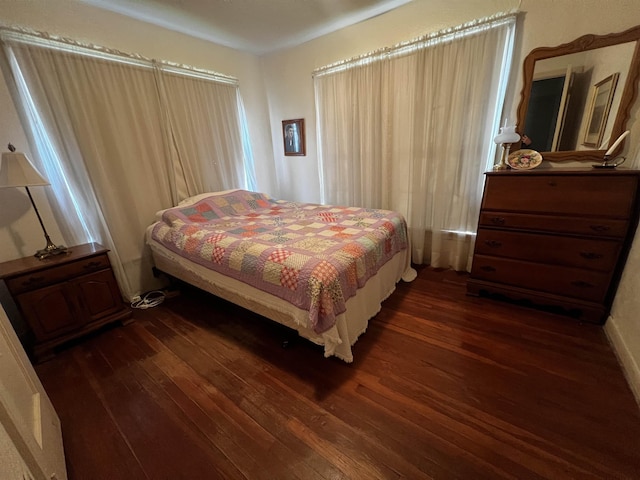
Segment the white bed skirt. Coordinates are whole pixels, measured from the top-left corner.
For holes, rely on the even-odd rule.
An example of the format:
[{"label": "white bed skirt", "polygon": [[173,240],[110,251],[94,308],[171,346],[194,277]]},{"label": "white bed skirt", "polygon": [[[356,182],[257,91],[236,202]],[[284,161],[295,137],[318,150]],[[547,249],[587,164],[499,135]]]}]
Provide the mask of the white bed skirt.
[{"label": "white bed skirt", "polygon": [[164,272],[199,288],[295,330],[303,337],[319,345],[324,345],[324,357],[335,356],[349,363],[353,361],[352,347],[360,335],[365,332],[369,320],[380,311],[382,302],[395,290],[396,283],[401,279],[411,282],[416,276],[416,272],[410,267],[410,248],[400,252],[379,269],[355,295],[346,301],[346,311],[337,317],[335,326],[320,335],[308,328],[308,312],[299,308],[280,298],[183,258],[151,239],[152,226],[147,229],[147,242],[151,248],[156,268]]}]

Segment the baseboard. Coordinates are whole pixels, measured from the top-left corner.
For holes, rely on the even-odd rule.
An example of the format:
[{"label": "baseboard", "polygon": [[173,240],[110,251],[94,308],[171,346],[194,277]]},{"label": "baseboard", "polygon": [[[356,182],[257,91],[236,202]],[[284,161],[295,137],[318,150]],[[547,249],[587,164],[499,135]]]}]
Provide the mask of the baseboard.
[{"label": "baseboard", "polygon": [[610,316],[604,327],[605,332],[622,367],[625,376],[639,406],[640,406],[640,366],[637,359],[634,358],[626,344],[624,339],[619,330],[613,317]]}]

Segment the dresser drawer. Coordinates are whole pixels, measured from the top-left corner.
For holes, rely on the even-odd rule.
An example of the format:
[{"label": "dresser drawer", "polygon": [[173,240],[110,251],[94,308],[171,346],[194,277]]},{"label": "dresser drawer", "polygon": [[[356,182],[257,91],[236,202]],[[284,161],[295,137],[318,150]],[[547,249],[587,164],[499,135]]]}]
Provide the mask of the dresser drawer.
[{"label": "dresser drawer", "polygon": [[568,176],[556,175],[515,175],[513,176],[487,176],[486,188],[482,206],[482,210],[491,210],[514,211],[524,213],[548,213],[562,215],[587,215],[595,217],[610,217],[624,219],[628,218],[633,210],[637,185],[637,176],[585,175]]},{"label": "dresser drawer", "polygon": [[476,279],[509,285],[516,285],[521,288],[550,293],[556,295],[597,302],[604,301],[608,288],[610,277],[609,273],[545,264],[540,264],[511,259],[486,256],[476,254],[474,258],[471,276]]},{"label": "dresser drawer", "polygon": [[607,272],[611,271],[615,265],[623,243],[615,240],[589,239],[572,237],[537,234],[480,228],[476,240],[476,253],[482,255],[501,257],[523,260],[527,260],[531,262],[582,268]]},{"label": "dresser drawer", "polygon": [[479,226],[496,227],[566,234],[572,234],[603,237],[624,238],[629,225],[629,221],[604,218],[592,218],[542,215],[502,212],[482,211],[479,220]]},{"label": "dresser drawer", "polygon": [[111,268],[107,254],[100,255],[82,259],[74,262],[64,263],[44,270],[36,271],[22,275],[7,279],[6,282],[8,290],[14,295],[24,292],[29,291],[66,280],[77,276],[107,268]]}]

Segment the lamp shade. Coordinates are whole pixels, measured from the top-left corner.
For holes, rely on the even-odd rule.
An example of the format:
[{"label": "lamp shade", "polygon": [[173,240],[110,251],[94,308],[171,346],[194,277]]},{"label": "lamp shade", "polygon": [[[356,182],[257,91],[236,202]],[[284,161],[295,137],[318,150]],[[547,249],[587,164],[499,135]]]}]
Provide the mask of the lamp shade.
[{"label": "lamp shade", "polygon": [[46,186],[50,183],[40,174],[23,153],[13,152],[2,152],[0,167],[0,188],[13,187]]},{"label": "lamp shade", "polygon": [[520,140],[520,135],[515,132],[515,126],[505,126],[500,128],[500,132],[494,139],[495,144],[509,144],[517,142]]}]

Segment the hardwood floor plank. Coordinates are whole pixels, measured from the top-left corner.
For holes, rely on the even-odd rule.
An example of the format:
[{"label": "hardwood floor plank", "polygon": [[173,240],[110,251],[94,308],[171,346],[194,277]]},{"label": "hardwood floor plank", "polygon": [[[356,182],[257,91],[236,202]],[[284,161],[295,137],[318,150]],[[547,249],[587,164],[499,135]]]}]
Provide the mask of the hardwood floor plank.
[{"label": "hardwood floor plank", "polygon": [[[461,372],[459,365],[443,372],[441,365],[450,365],[446,359],[439,359],[437,363],[438,367],[434,375],[426,376],[427,371],[417,366],[395,364],[397,371],[403,372],[402,378],[390,373],[382,380],[394,391],[409,392],[414,391],[411,397],[434,403],[434,399],[442,396],[440,392],[448,392],[442,400],[442,405],[468,404],[474,411],[473,415],[477,416],[482,412],[498,412],[498,416],[491,418],[495,424],[501,418],[508,419],[510,424],[521,425],[523,429],[535,431],[543,426],[551,424],[559,431],[572,431],[582,444],[576,451],[585,451],[596,459],[601,449],[588,449],[588,439],[598,444],[604,434],[618,439],[626,421],[625,415],[615,416],[616,409],[611,410],[615,420],[603,430],[603,426],[589,421],[593,411],[599,406],[571,403],[571,396],[581,392],[576,387],[562,380],[545,384],[545,389],[541,391],[535,375],[553,379],[544,371],[527,371],[505,374],[482,365],[482,370],[477,370],[478,365],[468,371],[463,384],[454,375]],[[615,449],[618,455],[635,448],[628,438]],[[589,385],[583,390],[584,397],[593,396],[593,388]],[[559,402],[555,397],[560,394],[566,395],[567,403]],[[547,429],[538,432],[543,438],[553,433]],[[427,356],[431,359],[436,358],[436,353],[428,352]],[[370,371],[379,374],[379,369],[371,367]],[[368,370],[370,361],[362,368]],[[379,350],[386,352],[386,347]],[[414,384],[407,384],[410,379]],[[609,395],[605,390],[602,395]],[[527,414],[521,415],[524,410]]]},{"label": "hardwood floor plank", "polygon": [[[210,352],[211,338],[200,330],[192,339],[186,335],[173,335],[172,327],[178,330],[184,329],[184,322],[170,317],[164,317],[162,325],[155,324],[153,330],[155,335],[162,337],[171,350],[179,356],[188,356],[191,364],[198,373],[218,389],[226,391],[231,401],[241,409],[243,413],[251,418],[269,431],[277,439],[275,450],[285,447],[289,458],[295,458],[303,452],[304,464],[298,467],[304,472],[308,467],[322,475],[328,475],[332,478],[340,478],[341,472],[326,459],[311,449],[302,450],[305,444],[286,430],[287,416],[264,399],[265,389],[263,385],[251,381],[251,377],[257,373],[261,367],[259,363],[247,362],[247,354],[221,343],[215,352]],[[300,478],[312,478],[313,472],[308,472]],[[288,478],[295,478],[296,472],[292,472]],[[281,476],[271,478],[286,478]]]},{"label": "hardwood floor plank", "polygon": [[[279,449],[277,439],[246,415],[208,382],[167,350],[162,352],[163,356],[155,360],[152,365],[147,364],[145,368],[160,383],[164,385],[167,392],[174,400],[188,406],[192,402],[199,409],[188,413],[194,428],[203,431],[210,441],[219,447],[240,471],[253,478],[274,478],[274,473],[270,471],[271,460],[275,458],[282,462],[291,456],[291,452]],[[308,469],[303,465],[298,465],[300,472],[292,472],[291,476],[302,474],[301,478],[321,478],[312,470]]]},{"label": "hardwood floor plank", "polygon": [[137,352],[131,354],[118,339],[113,338],[113,332],[106,332],[94,354],[86,355],[80,363],[80,367],[87,375],[93,370],[105,370],[107,365],[113,369],[111,375],[93,379],[91,384],[134,450],[148,478],[217,478],[242,479],[243,475],[209,444],[202,442],[191,429],[185,428],[176,418],[178,411],[166,398],[149,389],[149,384],[143,383],[135,375]]},{"label": "hardwood floor plank", "polygon": [[[217,465],[226,463],[227,458],[235,468],[245,476],[252,471],[256,471],[254,458],[229,436],[220,417],[211,415],[216,409],[203,410],[197,402],[199,392],[192,382],[182,381],[184,377],[174,377],[175,372],[162,354],[158,353],[154,359],[147,359],[131,366],[131,373],[144,389],[155,398],[161,400],[161,406],[164,412],[182,429],[193,434],[191,442],[200,443],[205,450],[211,449],[209,455]],[[156,361],[163,367],[157,367]],[[235,458],[231,454],[238,452]]]},{"label": "hardwood floor plank", "polygon": [[[423,478],[430,478],[434,475],[442,477],[446,472],[448,478],[452,478],[450,471],[423,455],[413,455],[416,451],[416,443],[421,441],[420,432],[397,422],[390,426],[386,419],[386,412],[361,400],[355,392],[359,385],[356,381],[346,381],[339,386],[339,395],[333,395],[318,402],[324,410],[320,420],[327,423],[327,418],[334,417],[339,427],[346,426],[353,430],[355,435],[364,439],[368,442],[370,449],[373,444],[376,449],[373,453],[377,459],[402,478],[418,479]],[[312,390],[302,382],[296,382],[291,378],[284,380],[277,374],[272,374],[263,381],[272,382],[280,388],[308,398]],[[322,372],[309,372],[309,378],[316,380],[323,376]],[[357,409],[352,408],[354,404],[358,405]]]},{"label": "hardwood floor plank", "polygon": [[107,329],[72,345],[36,369],[62,421],[70,479],[296,479],[481,479],[640,478],[640,411],[601,327],[581,324],[570,318],[487,299],[465,296],[466,275],[420,267],[418,278],[410,284],[400,283],[354,347],[354,363],[323,357],[322,348],[300,338],[288,350],[280,347],[289,330],[259,316],[192,288],[154,308],[134,312],[135,322],[125,327]]},{"label": "hardwood floor plank", "polygon": [[[147,478],[136,456],[135,452],[130,446],[125,435],[121,432],[96,394],[75,358],[80,352],[79,348],[72,352],[68,352],[44,364],[38,366],[38,373],[49,396],[55,399],[54,404],[61,421],[65,453],[67,458],[67,468],[69,478],[86,478],[86,472],[92,472],[91,478],[98,480],[106,480],[122,478]],[[64,408],[57,407],[64,404]],[[101,467],[95,469],[96,464]]]}]

